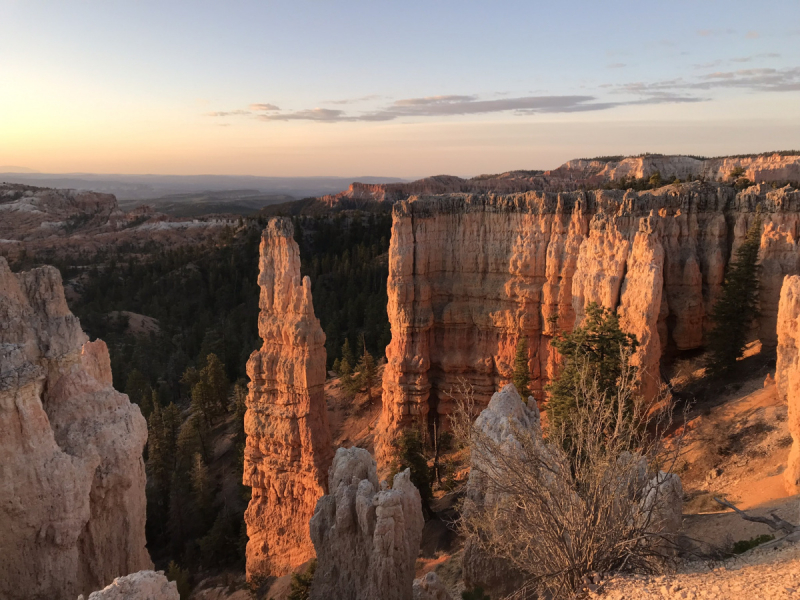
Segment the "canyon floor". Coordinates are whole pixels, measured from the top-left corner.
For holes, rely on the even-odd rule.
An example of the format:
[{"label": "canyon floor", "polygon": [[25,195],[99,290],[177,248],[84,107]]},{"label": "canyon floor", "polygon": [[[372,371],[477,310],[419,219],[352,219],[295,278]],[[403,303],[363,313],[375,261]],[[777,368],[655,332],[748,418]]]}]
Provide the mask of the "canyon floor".
[{"label": "canyon floor", "polygon": [[[773,512],[789,522],[800,523],[800,497],[787,495],[783,484],[782,473],[790,446],[786,406],[779,401],[774,380],[774,351],[764,350],[757,343],[750,346],[738,372],[726,384],[712,383],[703,378],[702,355],[675,361],[668,374],[678,403],[676,422],[686,420],[686,433],[674,432],[673,441],[682,445],[675,467],[682,477],[685,495],[684,513],[685,555],[662,576],[618,576],[607,579],[593,597],[620,600],[636,600],[649,598],[746,599],[800,598],[800,544],[776,539],[737,556],[731,553],[734,544],[776,534],[765,525],[748,521],[713,500],[716,495],[755,516],[767,516]],[[433,505],[439,518],[426,522],[416,577],[434,570],[456,599],[464,591],[461,574],[462,541],[451,526],[459,493],[437,489]],[[328,413],[335,445],[373,448],[373,433],[380,415],[381,391],[379,386],[352,399],[344,392],[337,377],[326,381]],[[243,600],[248,597],[242,578],[232,575],[208,580],[197,587],[192,597],[197,600]],[[275,580],[264,598],[284,599],[289,595],[291,575]],[[452,454],[443,460],[458,458]]]}]

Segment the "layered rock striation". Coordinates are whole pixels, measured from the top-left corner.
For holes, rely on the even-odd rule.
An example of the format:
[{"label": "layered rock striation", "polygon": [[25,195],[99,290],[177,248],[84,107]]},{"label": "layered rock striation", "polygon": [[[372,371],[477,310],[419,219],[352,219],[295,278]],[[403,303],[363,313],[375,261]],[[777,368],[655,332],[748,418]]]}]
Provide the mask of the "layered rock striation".
[{"label": "layered rock striation", "polygon": [[309,277],[301,278],[299,248],[293,237],[291,220],[278,218],[271,220],[263,233],[260,248],[260,313],[258,325],[263,344],[248,360],[247,371],[250,380],[245,419],[246,440],[243,483],[252,488],[252,497],[245,514],[248,538],[246,561],[248,579],[260,575],[284,575],[314,556],[308,525],[318,500],[327,490],[327,473],[333,454],[324,393],[326,370],[325,336],[314,313]]},{"label": "layered rock striation", "polygon": [[453,406],[449,393],[464,379],[473,386],[478,404],[485,407],[492,393],[511,379],[517,340],[526,337],[533,393],[541,401],[543,387],[555,372],[558,360],[550,346],[551,337],[581,321],[588,301],[618,311],[623,329],[636,334],[641,346],[634,359],[643,370],[645,391],[652,395],[658,388],[661,355],[702,347],[712,308],[720,292],[727,263],[759,211],[764,224],[761,246],[761,314],[756,333],[766,345],[774,345],[779,291],[784,275],[800,272],[800,192],[788,186],[778,189],[759,185],[737,192],[729,186],[696,183],[669,185],[649,192],[606,190],[555,193],[533,192],[505,195],[456,195],[415,197],[395,205],[389,258],[388,311],[392,331],[383,383],[383,412],[377,453],[383,465],[388,460],[389,446],[398,430],[414,422],[439,421],[442,427]]},{"label": "layered rock striation", "polygon": [[137,406],[130,403],[127,396],[113,389],[108,349],[103,341],[89,342],[78,321],[68,310],[59,272],[50,266],[14,274],[0,257],[0,557],[0,597],[9,600],[71,600],[109,584],[115,577],[153,567],[145,546],[145,473],[142,453],[147,437],[147,425]]},{"label": "layered rock striation", "polygon": [[391,490],[385,482],[378,483],[376,462],[365,449],[338,449],[334,458],[329,477],[330,494],[319,499],[310,527],[318,562],[309,597],[313,600],[327,600],[334,597],[340,600],[412,600],[415,567],[424,525],[420,495],[411,481],[409,469],[395,475]]},{"label": "layered rock striation", "polygon": [[776,373],[775,377],[779,395],[788,403],[789,417],[789,428],[793,442],[784,476],[787,489],[791,494],[800,493],[800,276],[785,277],[781,292],[777,328],[778,339]]}]

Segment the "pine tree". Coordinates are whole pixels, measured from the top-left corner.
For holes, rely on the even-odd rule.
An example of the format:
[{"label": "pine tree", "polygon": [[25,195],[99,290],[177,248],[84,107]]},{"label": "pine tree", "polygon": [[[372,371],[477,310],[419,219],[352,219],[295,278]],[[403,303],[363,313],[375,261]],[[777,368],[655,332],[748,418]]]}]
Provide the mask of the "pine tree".
[{"label": "pine tree", "polygon": [[347,364],[351,366],[355,365],[355,358],[349,343],[349,339],[346,338],[342,347],[342,362],[347,361]]},{"label": "pine tree", "polygon": [[417,488],[420,494],[423,511],[428,515],[433,514],[428,504],[433,495],[431,484],[433,479],[432,469],[428,465],[428,460],[422,435],[420,431],[412,428],[404,431],[393,443],[395,454],[392,472],[397,473],[410,468],[410,480]]},{"label": "pine tree", "polygon": [[375,384],[377,375],[377,367],[374,359],[367,349],[364,336],[362,336],[362,355],[357,366],[358,370],[357,380],[355,385],[356,389],[360,389],[365,386],[367,391],[370,403],[372,400],[372,396],[371,392],[372,388]]},{"label": "pine tree", "polygon": [[354,381],[353,372],[354,358],[350,347],[349,342],[346,338],[342,348],[342,358],[339,365],[339,373],[342,386],[345,391],[349,393],[354,393],[353,389],[356,385]]},{"label": "pine tree", "polygon": [[714,325],[709,335],[708,344],[711,355],[709,370],[712,375],[725,375],[736,365],[737,359],[742,356],[747,340],[749,330],[758,313],[757,309],[759,280],[758,275],[758,256],[760,245],[762,221],[759,215],[748,230],[745,240],[737,250],[728,267],[721,294],[712,312],[711,318]]},{"label": "pine tree", "polygon": [[212,402],[218,414],[224,412],[227,403],[229,384],[224,366],[216,354],[209,354],[206,359],[206,365],[201,372],[201,377],[205,378],[208,383],[210,391],[212,395]]},{"label": "pine tree", "polygon": [[208,469],[200,453],[195,453],[191,473],[191,482],[196,514],[201,523],[206,524],[211,514],[212,490]]},{"label": "pine tree", "polygon": [[138,369],[134,368],[129,372],[125,388],[125,393],[128,395],[131,402],[141,405],[145,397],[149,397],[151,392],[150,387],[145,377]]},{"label": "pine tree", "polygon": [[563,358],[560,371],[547,387],[549,398],[547,406],[549,427],[557,428],[564,427],[570,430],[571,414],[575,407],[576,397],[579,393],[580,370],[588,367],[590,377],[597,382],[600,392],[605,393],[610,402],[615,397],[619,377],[627,364],[627,358],[639,346],[635,335],[621,331],[617,315],[593,302],[586,306],[586,315],[582,324],[569,333],[560,335],[552,340],[551,344]]},{"label": "pine tree", "polygon": [[200,414],[204,418],[206,423],[210,426],[212,419],[216,413],[216,400],[212,389],[208,381],[205,377],[201,377],[192,389],[191,395],[192,399],[192,407],[196,414]]},{"label": "pine tree", "polygon": [[529,392],[529,384],[530,378],[528,366],[528,355],[527,342],[526,338],[521,336],[517,344],[514,362],[513,383],[523,399],[527,399]]}]

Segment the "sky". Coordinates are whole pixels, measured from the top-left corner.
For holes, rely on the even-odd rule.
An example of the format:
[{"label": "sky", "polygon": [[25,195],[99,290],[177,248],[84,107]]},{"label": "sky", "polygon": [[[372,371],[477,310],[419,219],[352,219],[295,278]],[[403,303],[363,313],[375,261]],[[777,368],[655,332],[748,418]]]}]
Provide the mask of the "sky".
[{"label": "sky", "polygon": [[571,158],[648,152],[718,155],[800,148],[800,0],[745,2],[737,0],[605,1],[460,1],[307,0],[275,1],[133,0],[0,0],[0,164],[49,172],[266,175],[271,176],[391,176],[411,178],[444,173],[465,176],[519,169],[551,169]]}]

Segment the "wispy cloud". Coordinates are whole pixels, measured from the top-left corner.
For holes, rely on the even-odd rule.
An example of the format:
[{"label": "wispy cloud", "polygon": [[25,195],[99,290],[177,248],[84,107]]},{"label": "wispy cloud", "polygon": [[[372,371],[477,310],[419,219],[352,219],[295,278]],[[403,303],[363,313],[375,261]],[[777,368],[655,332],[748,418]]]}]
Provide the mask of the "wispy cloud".
[{"label": "wispy cloud", "polygon": [[745,37],[748,39],[756,39],[760,37],[760,36],[759,32],[752,30],[747,32]]},{"label": "wispy cloud", "polygon": [[295,121],[299,120],[323,122],[372,122],[389,121],[401,118],[427,118],[499,113],[512,113],[520,115],[584,112],[606,110],[623,105],[694,102],[702,99],[678,94],[672,94],[657,90],[652,93],[646,93],[644,98],[628,101],[598,101],[597,97],[590,95],[540,96],[531,96],[486,100],[474,95],[448,95],[401,99],[382,109],[358,114],[349,114],[342,110],[319,108],[259,115],[258,118],[265,121]]},{"label": "wispy cloud", "polygon": [[729,29],[703,29],[697,30],[697,34],[702,37],[711,37],[723,35],[732,35],[737,32],[733,29],[727,28]]},{"label": "wispy cloud", "polygon": [[250,111],[244,110],[235,110],[233,111],[216,111],[204,113],[204,116],[215,117],[221,117],[234,116],[247,115],[251,114]]},{"label": "wispy cloud", "polygon": [[607,68],[612,69],[614,69],[623,68],[627,66],[625,63],[621,63],[617,62],[619,63],[614,63],[607,65]]},{"label": "wispy cloud", "polygon": [[338,105],[344,105],[355,104],[374,100],[382,98],[381,96],[376,94],[372,94],[359,97],[353,98],[333,100],[326,100],[321,102],[321,104]]},{"label": "wispy cloud", "polygon": [[250,105],[250,110],[255,111],[277,111],[281,109],[277,106],[270,103],[255,103]]},{"label": "wispy cloud", "polygon": [[635,82],[619,86],[616,91],[621,93],[652,94],[660,91],[671,92],[687,90],[708,90],[718,88],[738,88],[753,91],[775,92],[792,91],[800,91],[800,67],[784,69],[765,68],[743,69],[728,71],[718,71],[704,75],[691,81],[680,78],[653,82]]}]

